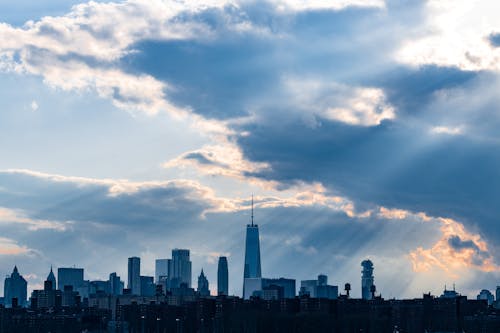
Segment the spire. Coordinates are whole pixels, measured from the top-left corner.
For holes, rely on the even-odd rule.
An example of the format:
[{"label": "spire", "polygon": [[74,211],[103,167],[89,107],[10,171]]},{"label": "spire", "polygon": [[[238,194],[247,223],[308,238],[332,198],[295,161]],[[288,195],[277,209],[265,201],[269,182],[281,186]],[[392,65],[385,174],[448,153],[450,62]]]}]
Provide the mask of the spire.
[{"label": "spire", "polygon": [[253,206],[254,206],[253,198],[253,194],[252,193],[251,209],[251,225],[253,228],[254,224],[254,210]]},{"label": "spire", "polygon": [[13,273],[18,273],[17,265],[16,264],[13,270]]}]

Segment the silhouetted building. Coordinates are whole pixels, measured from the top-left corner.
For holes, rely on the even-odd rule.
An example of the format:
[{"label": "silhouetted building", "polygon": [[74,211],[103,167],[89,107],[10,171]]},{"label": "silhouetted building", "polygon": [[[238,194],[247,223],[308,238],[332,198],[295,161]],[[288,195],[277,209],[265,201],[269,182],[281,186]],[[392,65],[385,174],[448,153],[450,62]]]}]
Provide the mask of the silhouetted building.
[{"label": "silhouetted building", "polygon": [[141,294],[141,290],[140,267],[140,258],[138,257],[132,257],[128,258],[128,282],[127,286],[129,290],[130,289],[132,294],[136,295],[140,295]]},{"label": "silhouetted building", "polygon": [[48,276],[46,281],[44,281],[44,290],[34,290],[31,295],[31,309],[39,309],[58,308],[62,306],[62,293],[60,290],[56,290],[54,286],[55,282],[55,278],[51,266],[51,270]]},{"label": "silhouetted building", "polygon": [[4,303],[5,307],[14,307],[17,305],[25,308],[27,301],[27,281],[20,275],[18,271],[17,266],[15,266],[11,275],[5,278],[4,285]]},{"label": "silhouetted building", "polygon": [[202,268],[201,273],[198,278],[198,288],[197,290],[200,296],[208,296],[210,295],[209,284],[208,280],[204,274],[203,270]]},{"label": "silhouetted building", "polygon": [[84,285],[84,268],[58,268],[58,290],[64,291],[64,286],[71,286],[74,291],[81,289]]},{"label": "silhouetted building", "polygon": [[449,298],[453,299],[456,298],[460,296],[460,294],[455,291],[455,285],[453,285],[453,290],[448,290],[445,285],[445,287],[443,292],[441,296],[440,294],[440,298],[451,299]]},{"label": "silhouetted building", "polygon": [[141,288],[141,290],[140,295],[146,297],[150,297],[155,295],[156,290],[154,282],[154,277],[150,276],[140,276]]},{"label": "silhouetted building", "polygon": [[365,260],[360,264],[363,268],[362,273],[361,283],[362,291],[362,299],[368,300],[372,299],[372,293],[371,289],[374,284],[374,280],[373,271],[374,270],[373,263],[369,260]]},{"label": "silhouetted building", "polygon": [[49,274],[47,277],[46,281],[50,281],[52,286],[52,289],[55,290],[57,289],[56,279],[54,274],[53,271],[52,266],[51,266]]},{"label": "silhouetted building", "polygon": [[477,296],[477,300],[486,300],[488,304],[488,305],[492,305],[494,301],[494,295],[488,290],[484,289],[480,291],[480,292]]},{"label": "silhouetted building", "polygon": [[169,285],[170,288],[175,288],[179,287],[183,283],[187,284],[188,288],[190,288],[192,283],[192,264],[190,260],[190,251],[187,249],[172,249],[172,258],[170,264],[168,275]]},{"label": "silhouetted building", "polygon": [[[253,289],[257,284],[247,279],[260,279],[262,275],[261,274],[261,266],[260,247],[259,232],[258,225],[254,224],[253,205],[253,197],[252,197],[251,220],[251,224],[247,225],[246,233],[245,254],[244,273],[243,296],[244,299],[249,299],[253,292]],[[247,282],[252,283],[252,288],[247,288]]]},{"label": "silhouetted building", "polygon": [[221,256],[220,258],[219,256],[218,266],[217,279],[217,283],[218,295],[227,295],[229,294],[228,281],[228,264],[227,259],[225,256]]},{"label": "silhouetted building", "polygon": [[496,300],[499,301],[500,301],[500,286],[497,286],[496,289]]},{"label": "silhouetted building", "polygon": [[155,262],[155,283],[158,284],[160,283],[160,277],[168,277],[169,273],[169,271],[170,259],[156,259]]},{"label": "silhouetted building", "polygon": [[268,289],[279,290],[276,288],[271,288],[272,286],[276,286],[281,288],[282,292],[277,299],[288,298],[294,298],[296,295],[296,283],[295,279],[290,279],[281,277],[277,279],[265,278],[262,279],[262,290]]},{"label": "silhouetted building", "polygon": [[308,296],[312,298],[316,298],[337,299],[338,295],[338,286],[328,285],[328,279],[326,275],[320,274],[317,280],[301,280],[301,287],[299,293],[300,296]]},{"label": "silhouetted building", "polygon": [[124,284],[116,273],[117,272],[114,272],[109,275],[109,282],[108,280],[109,286],[109,293],[112,295],[119,295],[123,294]]},{"label": "silhouetted building", "polygon": [[89,291],[88,289],[88,294],[96,294],[101,293],[106,294],[110,294],[110,286],[109,281],[95,280],[94,281],[90,281],[88,285]]}]

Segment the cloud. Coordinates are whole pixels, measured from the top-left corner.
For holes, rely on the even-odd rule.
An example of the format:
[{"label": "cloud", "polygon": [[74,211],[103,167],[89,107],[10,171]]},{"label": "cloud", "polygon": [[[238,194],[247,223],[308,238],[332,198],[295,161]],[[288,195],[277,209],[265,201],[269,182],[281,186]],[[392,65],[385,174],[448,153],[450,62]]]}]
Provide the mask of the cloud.
[{"label": "cloud", "polygon": [[71,227],[71,222],[61,222],[45,220],[32,219],[26,216],[24,212],[12,210],[4,207],[0,207],[0,224],[5,224],[16,223],[23,224],[27,225],[29,230],[35,231],[41,229],[52,229],[60,231],[65,231],[69,227]]},{"label": "cloud", "polygon": [[426,2],[426,11],[427,19],[413,32],[395,55],[396,59],[406,64],[415,65],[435,64],[441,66],[454,66],[464,70],[474,71],[481,70],[491,70],[498,71],[500,67],[500,51],[490,44],[491,40],[491,31],[500,31],[500,26],[494,14],[499,8],[497,3],[485,0],[472,3],[466,0],[456,1],[449,1],[434,0]]},{"label": "cloud", "polygon": [[[72,221],[71,228],[60,230],[40,228],[27,232],[13,224],[0,224],[1,232],[28,248],[43,248],[45,252],[36,254],[39,264],[32,264],[33,257],[18,261],[23,265],[33,267],[28,273],[44,277],[50,264],[60,267],[76,264],[85,268],[86,278],[95,279],[105,278],[110,270],[126,276],[126,256],[142,255],[144,274],[153,274],[153,258],[168,257],[170,248],[185,247],[192,249],[193,265],[196,271],[203,267],[211,282],[215,280],[217,256],[230,254],[230,269],[231,281],[238,281],[242,274],[244,246],[244,227],[250,219],[250,196],[222,198],[214,190],[191,181],[142,182],[62,176],[25,170],[12,170],[8,172],[0,172],[0,181],[5,189],[0,194],[0,200],[7,205],[3,215],[23,212],[23,220]],[[331,193],[320,184],[301,184],[290,190],[277,191],[255,196],[254,216],[261,230],[261,246],[265,276],[288,276],[300,279],[311,278],[311,272],[331,274],[335,283],[358,280],[358,264],[366,255],[376,259],[379,289],[390,288],[399,294],[418,295],[423,285],[417,285],[407,292],[405,281],[395,283],[383,263],[391,257],[392,264],[401,266],[403,274],[416,275],[410,279],[424,279],[428,271],[421,270],[411,273],[412,263],[418,267],[429,266],[432,272],[453,260],[462,264],[449,267],[446,273],[452,276],[465,267],[471,267],[476,271],[484,271],[493,258],[490,249],[479,235],[470,231],[461,223],[395,208],[362,205]],[[449,240],[453,236],[460,236],[461,246],[452,247]],[[289,265],[290,260],[301,263],[303,270],[298,271]],[[322,256],[321,253],[335,253],[335,256]],[[470,241],[477,245],[477,249],[468,246]],[[410,258],[411,253],[420,254],[414,259]],[[233,287],[234,292],[240,293],[239,287]],[[104,251],[108,254],[105,259],[101,255]],[[78,256],[76,249],[85,256]]]},{"label": "cloud", "polygon": [[21,246],[17,244],[14,240],[2,237],[0,237],[0,255],[19,255],[26,254],[30,252],[30,249],[25,246]]},{"label": "cloud", "polygon": [[37,111],[39,107],[37,102],[33,100],[30,105],[30,106],[32,110],[33,111]]},{"label": "cloud", "polygon": [[420,247],[410,253],[410,257],[413,263],[413,267],[415,271],[428,271],[432,269],[437,268],[447,273],[451,277],[456,278],[461,270],[473,269],[477,269],[485,272],[500,271],[500,267],[495,264],[495,259],[490,252],[486,243],[479,235],[469,233],[463,225],[451,219],[439,218],[438,220],[441,224],[441,229],[442,235],[441,239],[430,248],[426,249]]},{"label": "cloud", "polygon": [[297,11],[320,10],[339,10],[343,9],[347,7],[362,7],[385,8],[385,1],[381,0],[322,0],[310,2],[309,1],[291,0],[275,0],[271,1],[277,8],[278,10],[287,11]]},{"label": "cloud", "polygon": [[500,45],[500,33],[491,33],[489,36],[489,40],[492,46],[495,47],[499,47]]},{"label": "cloud", "polygon": [[285,84],[290,91],[292,100],[294,98],[295,106],[307,112],[312,112],[318,116],[325,119],[342,122],[350,125],[367,126],[375,126],[380,124],[384,120],[390,120],[396,117],[394,108],[386,101],[386,97],[383,90],[378,88],[364,87],[353,87],[333,82],[323,82],[316,80],[290,78],[285,80]]},{"label": "cloud", "polygon": [[463,133],[463,127],[452,127],[440,126],[436,126],[431,129],[431,131],[432,133],[437,134],[456,135],[464,134]]}]

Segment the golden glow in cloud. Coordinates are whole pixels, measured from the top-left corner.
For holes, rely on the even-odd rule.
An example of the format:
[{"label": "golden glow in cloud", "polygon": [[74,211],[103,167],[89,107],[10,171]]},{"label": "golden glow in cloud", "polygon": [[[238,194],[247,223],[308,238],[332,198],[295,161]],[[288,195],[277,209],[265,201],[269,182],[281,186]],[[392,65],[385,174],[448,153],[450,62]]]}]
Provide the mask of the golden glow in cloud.
[{"label": "golden glow in cloud", "polygon": [[28,253],[31,250],[25,246],[21,246],[17,244],[14,240],[8,239],[9,238],[0,237],[0,255],[17,255],[24,254]]},{"label": "golden glow in cloud", "polygon": [[435,217],[431,217],[421,212],[416,214],[405,210],[379,207],[378,218],[401,220],[411,220],[429,223],[434,223],[438,225],[441,235],[437,242],[429,248],[419,247],[408,254],[415,272],[431,272],[436,270],[443,271],[450,277],[455,278],[459,277],[459,272],[469,269],[475,269],[486,272],[496,271],[500,271],[500,268],[492,261],[494,260],[488,248],[486,241],[482,239],[480,235],[467,231],[465,226],[459,222],[449,218]]}]

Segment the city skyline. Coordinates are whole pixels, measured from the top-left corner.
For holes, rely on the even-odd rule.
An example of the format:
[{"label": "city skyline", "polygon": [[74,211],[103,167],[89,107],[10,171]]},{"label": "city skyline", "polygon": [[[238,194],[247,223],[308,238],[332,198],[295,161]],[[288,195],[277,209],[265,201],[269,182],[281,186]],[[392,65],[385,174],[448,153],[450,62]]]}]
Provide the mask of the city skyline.
[{"label": "city skyline", "polygon": [[[157,258],[164,273],[171,268],[179,282],[190,274],[192,288],[202,268],[213,294],[217,287],[218,257],[228,257],[229,294],[241,295],[246,261],[256,279],[292,278],[306,283],[311,291],[328,294],[350,282],[353,296],[359,296],[360,263],[368,258],[374,265],[376,291],[385,297],[414,298],[428,292],[437,295],[454,282],[461,293],[473,298],[483,289],[493,290],[500,282],[500,205],[500,158],[498,125],[500,121],[500,37],[499,4],[488,0],[468,1],[325,0],[311,1],[285,0],[38,0],[1,1],[0,7],[0,272],[9,276],[16,264],[31,289],[42,289],[49,268],[85,268],[85,280],[107,280],[113,271],[128,286],[128,257],[141,258],[140,273],[131,277],[136,290],[142,285],[151,294]],[[282,291],[273,284],[289,285],[287,281],[261,280],[268,294]],[[256,227],[250,227],[251,256],[246,258],[246,225],[251,224],[254,206]],[[372,278],[367,274],[367,296]],[[172,254],[173,249],[190,251]]]},{"label": "city skyline", "polygon": [[[328,276],[320,273],[316,280],[300,280],[300,288],[296,288],[297,279],[280,277],[266,278],[262,276],[260,265],[260,239],[258,231],[258,225],[254,223],[253,195],[252,197],[251,212],[251,221],[246,227],[245,256],[245,264],[242,294],[220,293],[219,280],[223,278],[223,288],[227,288],[228,282],[228,264],[227,257],[223,256],[218,257],[216,284],[209,289],[210,280],[206,276],[202,267],[199,277],[192,275],[192,264],[190,260],[190,249],[172,248],[172,259],[155,259],[155,269],[154,276],[141,275],[141,257],[128,257],[127,278],[127,289],[124,289],[125,284],[115,272],[109,274],[109,280],[85,280],[84,268],[68,267],[57,267],[57,280],[54,275],[52,265],[44,283],[43,289],[30,288],[30,292],[40,292],[44,290],[53,290],[66,291],[66,287],[71,287],[71,291],[82,298],[88,298],[91,294],[91,284],[95,290],[93,294],[99,290],[106,291],[112,295],[125,295],[150,297],[155,295],[155,291],[160,285],[164,293],[171,290],[185,288],[195,290],[194,285],[201,297],[212,296],[237,296],[247,300],[253,297],[263,297],[292,298],[305,295],[315,298],[337,299],[344,291],[348,298],[357,298],[365,300],[374,300],[377,295],[382,296],[381,292],[377,289],[374,283],[374,263],[369,259],[363,260],[360,264],[362,268],[360,276],[359,291],[359,298],[352,291],[352,281],[346,281],[343,290],[339,288],[340,283],[334,286],[328,285]],[[23,295],[21,300],[17,300],[21,306],[25,307],[30,298],[27,286],[27,282],[19,272],[16,264],[12,274],[6,276],[2,300],[3,304],[11,305],[10,297],[17,297]],[[476,298],[488,300],[488,306],[500,298],[500,286],[497,285],[493,292],[489,289],[481,289]],[[451,298],[461,295],[456,289],[455,282],[452,289],[448,289],[445,284],[441,298]],[[283,291],[273,289],[278,285]],[[390,296],[395,299],[405,299],[395,296]]]}]

